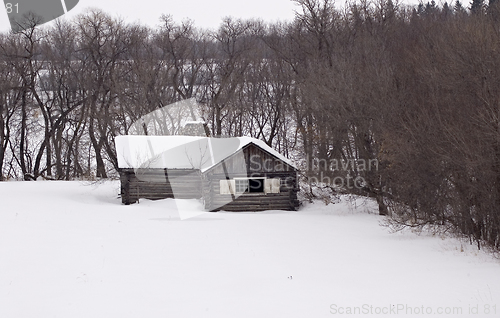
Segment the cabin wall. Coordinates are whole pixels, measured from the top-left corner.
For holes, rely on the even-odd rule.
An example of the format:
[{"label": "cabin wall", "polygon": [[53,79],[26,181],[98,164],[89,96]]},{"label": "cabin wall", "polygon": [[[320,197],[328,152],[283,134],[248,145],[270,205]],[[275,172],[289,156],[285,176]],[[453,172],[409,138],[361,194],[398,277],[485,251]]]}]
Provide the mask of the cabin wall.
[{"label": "cabin wall", "polygon": [[231,174],[241,174],[249,176],[254,173],[271,172],[295,172],[296,169],[272,155],[264,151],[260,148],[252,144],[250,144],[223,161],[223,163],[219,164],[208,171],[213,174],[225,174],[224,168]]},{"label": "cabin wall", "polygon": [[[215,174],[204,176],[204,186],[205,209],[211,211],[216,211],[220,210],[229,211],[253,211],[276,210],[297,210],[299,203],[297,197],[298,186],[297,185],[297,171],[291,171],[286,173],[282,172],[278,173],[269,172],[260,174],[254,173],[253,177],[257,178],[264,177],[269,179],[280,178],[280,188],[279,193],[261,193],[225,194],[220,194],[220,180],[226,179],[224,174]],[[233,177],[247,177],[244,175],[236,175]]]},{"label": "cabin wall", "polygon": [[[295,210],[299,207],[299,202],[297,198],[298,187],[297,178],[297,170],[270,154],[251,144],[247,147],[243,148],[240,152],[230,157],[208,171],[203,175],[203,194],[205,201],[205,209],[211,211],[225,210],[226,211],[253,211],[276,210]],[[220,194],[220,180],[228,179],[243,178],[264,178],[269,179],[280,178],[280,183],[279,193],[262,193]]]},{"label": "cabin wall", "polygon": [[199,170],[185,169],[169,169],[120,169],[121,193],[122,203],[127,205],[137,202],[140,198],[155,200],[169,198],[189,199],[196,198],[201,198],[202,194],[201,174]]}]

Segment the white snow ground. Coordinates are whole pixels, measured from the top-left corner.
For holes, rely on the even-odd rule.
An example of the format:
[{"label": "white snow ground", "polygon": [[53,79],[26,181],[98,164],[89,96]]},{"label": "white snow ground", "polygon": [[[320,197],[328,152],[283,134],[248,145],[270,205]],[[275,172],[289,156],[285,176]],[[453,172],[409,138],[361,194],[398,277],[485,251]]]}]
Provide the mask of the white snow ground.
[{"label": "white snow ground", "polygon": [[261,213],[205,213],[197,217],[181,221],[176,211],[174,200],[146,201],[130,206],[121,205],[117,196],[119,184],[115,182],[93,185],[76,182],[0,182],[0,318],[44,317],[149,317],[362,317],[500,317],[500,261],[466,244],[462,253],[461,244],[456,240],[410,233],[391,234],[378,223],[383,219],[365,206],[353,206],[347,203],[325,206],[319,203],[308,206],[297,212],[272,211]]}]

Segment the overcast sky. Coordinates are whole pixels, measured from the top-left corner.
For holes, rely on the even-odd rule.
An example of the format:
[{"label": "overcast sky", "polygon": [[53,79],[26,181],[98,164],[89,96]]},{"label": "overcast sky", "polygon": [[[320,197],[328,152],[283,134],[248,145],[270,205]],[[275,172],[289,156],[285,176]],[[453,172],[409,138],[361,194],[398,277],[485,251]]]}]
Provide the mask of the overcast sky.
[{"label": "overcast sky", "polygon": [[[135,1],[127,0],[118,1],[104,0],[79,0],[78,5],[72,10],[65,15],[68,19],[80,13],[84,12],[87,7],[94,7],[99,8],[115,16],[120,16],[127,22],[138,22],[154,27],[159,24],[159,19],[162,14],[168,14],[172,15],[175,21],[179,22],[188,18],[194,21],[196,26],[204,28],[217,28],[222,18],[228,16],[245,19],[250,18],[260,18],[267,22],[271,22],[281,20],[292,20],[294,15],[294,10],[299,9],[291,0],[139,0]],[[0,31],[3,32],[10,29],[6,11],[0,9]],[[406,3],[417,3],[419,0],[402,0]],[[55,1],[53,0],[30,0],[33,1]],[[13,4],[17,0],[11,0]],[[340,3],[345,1],[336,1]]]}]

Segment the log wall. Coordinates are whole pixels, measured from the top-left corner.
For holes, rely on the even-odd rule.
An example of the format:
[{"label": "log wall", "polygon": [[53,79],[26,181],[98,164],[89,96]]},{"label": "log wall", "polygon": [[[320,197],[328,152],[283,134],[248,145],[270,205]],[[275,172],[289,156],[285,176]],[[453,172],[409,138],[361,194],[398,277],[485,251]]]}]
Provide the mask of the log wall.
[{"label": "log wall", "polygon": [[141,198],[154,200],[158,199],[173,198],[185,199],[202,198],[202,193],[201,174],[199,170],[181,169],[120,169],[121,193],[122,203],[128,205],[136,202]]}]

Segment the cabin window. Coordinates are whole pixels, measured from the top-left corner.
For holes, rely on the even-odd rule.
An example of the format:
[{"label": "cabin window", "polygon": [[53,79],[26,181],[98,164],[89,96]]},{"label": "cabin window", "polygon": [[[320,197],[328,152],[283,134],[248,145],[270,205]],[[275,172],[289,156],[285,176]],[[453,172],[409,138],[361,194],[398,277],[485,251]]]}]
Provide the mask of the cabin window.
[{"label": "cabin window", "polygon": [[235,189],[236,193],[243,193],[247,192],[248,186],[248,179],[236,179],[235,182]]},{"label": "cabin window", "polygon": [[220,194],[232,194],[255,193],[280,193],[281,182],[280,178],[274,178],[270,179],[264,178],[236,178],[229,180],[220,180]]},{"label": "cabin window", "polygon": [[249,192],[252,193],[260,193],[264,192],[264,184],[266,179],[248,179],[249,185]]},{"label": "cabin window", "polygon": [[240,179],[235,179],[235,189],[236,193],[262,193],[264,192],[264,188],[265,178],[244,178]]}]

